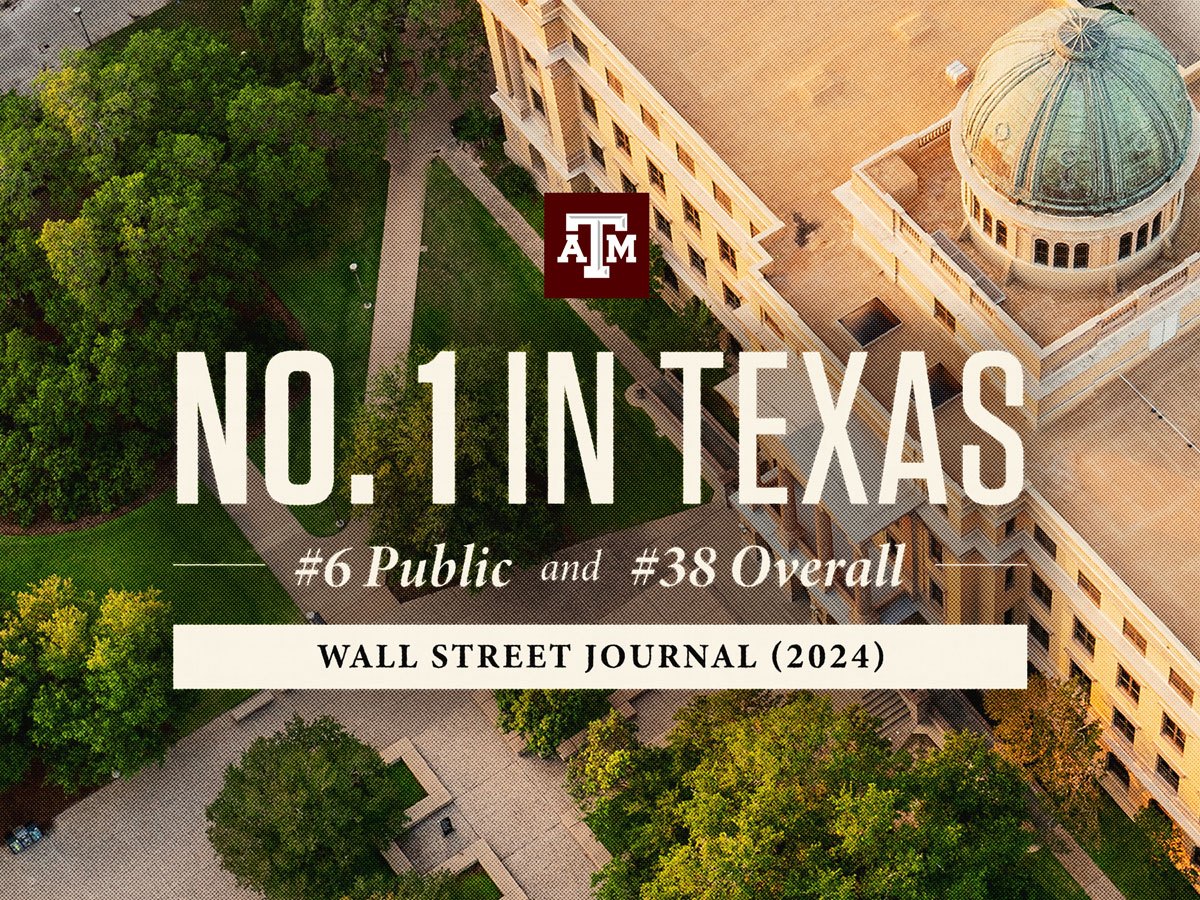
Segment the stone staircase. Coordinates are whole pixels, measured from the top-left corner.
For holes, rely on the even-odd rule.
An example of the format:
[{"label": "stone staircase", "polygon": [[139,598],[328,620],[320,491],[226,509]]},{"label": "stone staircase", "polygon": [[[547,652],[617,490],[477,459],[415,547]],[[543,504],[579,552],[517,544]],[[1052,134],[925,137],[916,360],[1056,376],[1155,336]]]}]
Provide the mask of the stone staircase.
[{"label": "stone staircase", "polygon": [[911,735],[915,724],[909,707],[895,690],[870,690],[864,695],[862,705],[867,712],[881,721],[879,733],[889,739],[894,745],[899,746]]}]

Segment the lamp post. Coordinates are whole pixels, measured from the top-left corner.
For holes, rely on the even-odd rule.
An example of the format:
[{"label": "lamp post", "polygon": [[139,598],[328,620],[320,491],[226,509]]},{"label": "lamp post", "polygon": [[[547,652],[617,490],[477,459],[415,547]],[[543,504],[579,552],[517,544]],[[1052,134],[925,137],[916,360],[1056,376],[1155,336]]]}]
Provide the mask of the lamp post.
[{"label": "lamp post", "polygon": [[360,299],[364,309],[370,309],[373,304],[365,298],[365,293],[358,270],[358,262],[350,262],[349,269],[354,276]]},{"label": "lamp post", "polygon": [[83,19],[83,11],[81,6],[75,6],[72,11],[78,20],[86,42],[88,47],[92,47],[92,40]]}]

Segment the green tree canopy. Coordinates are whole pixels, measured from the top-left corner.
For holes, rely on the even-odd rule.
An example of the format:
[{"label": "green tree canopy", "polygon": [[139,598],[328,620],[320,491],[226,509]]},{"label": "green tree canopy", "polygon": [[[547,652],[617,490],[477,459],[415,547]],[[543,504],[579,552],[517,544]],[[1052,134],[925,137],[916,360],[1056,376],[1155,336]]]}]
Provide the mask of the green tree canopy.
[{"label": "green tree canopy", "polygon": [[101,598],[78,590],[71,580],[53,576],[15,594],[15,605],[0,622],[0,785],[13,783],[23,777],[31,755],[36,752],[48,766],[48,779],[69,791],[106,780],[114,771],[130,774],[148,761],[162,758],[166,745],[165,725],[169,715],[170,661],[170,615],[158,591],[111,590]]},{"label": "green tree canopy", "polygon": [[308,723],[297,717],[274,736],[256,739],[237,764],[228,766],[222,791],[207,809],[208,835],[223,864],[242,885],[261,892],[270,900],[323,900],[343,897],[366,862],[400,834],[406,822],[403,806],[404,788],[383,764],[378,753],[349,734],[328,716]]},{"label": "green tree canopy", "polygon": [[518,733],[526,739],[528,749],[545,757],[553,756],[559,744],[586,727],[595,711],[606,706],[604,690],[552,690],[530,689],[522,690],[502,689],[494,692],[499,711],[498,726],[505,731]]}]

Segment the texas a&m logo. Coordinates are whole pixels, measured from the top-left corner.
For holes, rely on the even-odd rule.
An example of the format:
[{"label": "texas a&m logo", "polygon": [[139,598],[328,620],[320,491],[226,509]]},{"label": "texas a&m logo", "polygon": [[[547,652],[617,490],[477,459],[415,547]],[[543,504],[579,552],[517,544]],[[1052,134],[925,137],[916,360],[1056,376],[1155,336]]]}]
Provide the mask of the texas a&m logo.
[{"label": "texas a&m logo", "polygon": [[544,294],[547,298],[647,298],[649,294],[649,196],[643,193],[549,193],[545,195]]}]

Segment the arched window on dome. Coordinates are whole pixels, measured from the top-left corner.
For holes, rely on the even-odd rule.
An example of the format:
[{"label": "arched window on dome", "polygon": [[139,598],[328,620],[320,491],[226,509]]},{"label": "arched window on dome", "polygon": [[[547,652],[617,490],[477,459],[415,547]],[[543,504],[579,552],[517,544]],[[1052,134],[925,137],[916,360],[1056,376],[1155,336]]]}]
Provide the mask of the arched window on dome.
[{"label": "arched window on dome", "polygon": [[1119,245],[1119,259],[1124,259],[1129,257],[1133,251],[1133,235],[1131,231],[1122,235]]},{"label": "arched window on dome", "polygon": [[1045,239],[1037,239],[1034,244],[1034,263],[1040,265],[1049,266],[1049,259],[1050,245]]},{"label": "arched window on dome", "polygon": [[1005,222],[1001,220],[996,220],[995,227],[995,240],[997,244],[1006,248],[1008,245],[1008,235],[1007,226]]},{"label": "arched window on dome", "polygon": [[1148,245],[1149,237],[1149,223],[1144,224],[1138,229],[1137,236],[1136,250],[1139,251],[1143,250]]},{"label": "arched window on dome", "polygon": [[1070,259],[1070,246],[1065,243],[1061,242],[1054,245],[1054,253],[1053,264],[1055,268],[1065,268],[1069,267]]},{"label": "arched window on dome", "polygon": [[972,214],[974,219],[978,222],[981,218],[981,204],[978,197],[974,196],[972,199]]},{"label": "arched window on dome", "polygon": [[1154,218],[1152,227],[1151,240],[1155,240],[1161,235],[1163,219],[1163,213],[1159,212]]},{"label": "arched window on dome", "polygon": [[1090,245],[1087,243],[1080,243],[1075,246],[1074,255],[1074,268],[1079,269],[1085,269],[1089,267],[1090,261]]},{"label": "arched window on dome", "polygon": [[991,237],[993,233],[993,219],[990,210],[985,209],[983,213],[983,227],[985,234]]}]

